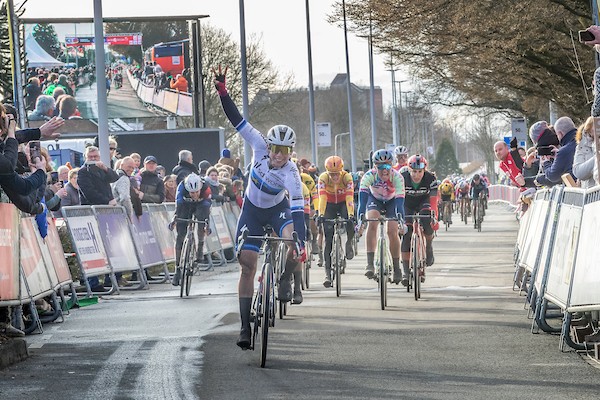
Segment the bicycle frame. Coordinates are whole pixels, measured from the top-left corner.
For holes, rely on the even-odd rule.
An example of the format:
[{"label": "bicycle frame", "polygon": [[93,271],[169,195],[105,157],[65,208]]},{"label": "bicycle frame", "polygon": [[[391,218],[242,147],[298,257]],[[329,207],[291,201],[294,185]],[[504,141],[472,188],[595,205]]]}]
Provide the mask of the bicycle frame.
[{"label": "bicycle frame", "polygon": [[425,237],[420,219],[433,217],[430,215],[419,215],[407,215],[406,217],[412,218],[412,228],[410,262],[411,278],[407,287],[407,291],[410,291],[411,287],[413,288],[415,300],[419,299],[421,295],[421,278],[424,274],[426,263],[426,244]]},{"label": "bicycle frame", "polygon": [[378,287],[380,294],[380,301],[381,309],[384,310],[387,305],[387,285],[388,281],[391,281],[392,258],[388,243],[387,234],[385,230],[387,221],[397,221],[397,218],[388,218],[381,216],[379,218],[373,219],[364,219],[368,222],[379,222],[377,244],[375,254],[375,261],[376,273],[375,278],[378,283]]},{"label": "bicycle frame", "polygon": [[346,260],[345,255],[344,246],[342,246],[342,238],[341,240],[342,231],[346,229],[346,224],[351,220],[338,216],[334,219],[325,219],[322,223],[330,223],[334,224],[334,232],[332,240],[332,244],[331,255],[333,280],[335,281],[336,291],[336,295],[338,298],[341,294],[341,274],[344,273]]},{"label": "bicycle frame", "polygon": [[180,258],[181,269],[180,292],[180,297],[182,297],[185,292],[185,296],[189,296],[193,276],[196,269],[194,262],[196,260],[197,246],[195,234],[194,225],[198,224],[206,227],[208,223],[205,221],[198,221],[194,214],[191,219],[185,219],[177,218],[176,221],[183,222],[187,222],[186,235],[182,246]]},{"label": "bicycle frame", "polygon": [[[261,269],[261,273],[258,279],[258,285],[254,299],[252,303],[251,314],[254,318],[254,323],[251,349],[255,350],[256,339],[260,331],[261,345],[260,366],[264,368],[266,363],[266,359],[268,340],[268,331],[269,327],[274,327],[276,314],[275,283],[277,264],[282,262],[282,258],[277,259],[277,254],[285,242],[294,242],[298,247],[298,238],[295,231],[290,239],[281,238],[273,236],[273,232],[272,227],[267,226],[265,230],[266,232],[264,236],[249,236],[247,231],[243,232],[242,236],[238,244],[238,257],[245,240],[249,238],[262,240],[265,248],[265,256]],[[273,249],[273,243],[278,243],[277,250]]]}]

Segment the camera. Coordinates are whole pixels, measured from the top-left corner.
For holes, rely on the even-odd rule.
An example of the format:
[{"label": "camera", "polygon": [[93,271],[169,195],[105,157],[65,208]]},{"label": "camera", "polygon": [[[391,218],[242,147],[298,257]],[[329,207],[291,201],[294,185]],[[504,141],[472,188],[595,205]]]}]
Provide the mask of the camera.
[{"label": "camera", "polygon": [[581,30],[578,32],[579,36],[579,41],[582,42],[592,41],[595,40],[595,37],[590,31],[586,30]]},{"label": "camera", "polygon": [[555,154],[552,151],[552,146],[541,146],[537,148],[537,152],[538,156],[550,156]]}]

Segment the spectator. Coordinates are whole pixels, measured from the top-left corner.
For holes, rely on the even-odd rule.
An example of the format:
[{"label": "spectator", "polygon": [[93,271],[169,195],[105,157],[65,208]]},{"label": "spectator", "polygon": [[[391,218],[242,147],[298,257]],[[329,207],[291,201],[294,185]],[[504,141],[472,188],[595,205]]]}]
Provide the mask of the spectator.
[{"label": "spectator", "polygon": [[212,165],[209,161],[205,160],[202,160],[198,165],[199,174],[202,178],[203,177],[205,176],[207,171]]},{"label": "spectator", "polygon": [[164,166],[160,165],[159,164],[156,168],[156,173],[161,180],[166,176],[166,169]]},{"label": "spectator", "polygon": [[221,153],[221,157],[218,162],[218,163],[226,165],[232,168],[232,171],[230,171],[231,179],[241,179],[246,183],[246,179],[244,174],[239,167],[240,163],[240,159],[238,158],[233,159],[231,156],[231,152],[228,148],[224,148]]},{"label": "spectator", "polygon": [[130,178],[133,173],[135,163],[133,159],[129,156],[118,161],[116,172],[119,178],[112,185],[112,193],[116,201],[116,205],[123,206],[129,219],[131,220],[133,216],[132,191]]},{"label": "spectator", "polygon": [[171,175],[168,175],[163,178],[165,193],[165,201],[168,202],[175,202],[176,198],[176,193],[177,185],[176,180],[177,176],[173,174],[169,174]]},{"label": "spectator", "polygon": [[66,165],[62,165],[57,168],[58,177],[58,181],[63,183],[63,185],[66,185],[69,180],[69,173],[70,169]]},{"label": "spectator", "polygon": [[204,178],[206,182],[209,186],[211,191],[212,196],[212,200],[214,200],[219,203],[221,203],[224,201],[224,197],[222,194],[223,190],[219,182],[219,175],[218,170],[214,167],[209,168],[205,177]]},{"label": "spectator", "polygon": [[141,180],[139,194],[142,203],[156,203],[158,204],[164,202],[165,197],[164,190],[164,184],[163,182],[156,173],[157,161],[155,157],[150,155],[144,159],[144,168],[141,173]]},{"label": "spectator", "polygon": [[521,168],[517,167],[513,158],[510,152],[507,144],[503,141],[499,141],[494,144],[494,150],[496,157],[500,162],[500,169],[508,176],[512,183],[516,186],[521,187],[525,185],[525,181],[523,177],[521,172]]},{"label": "spectator", "polygon": [[236,199],[236,194],[233,185],[230,173],[227,169],[219,170],[219,182],[224,188],[223,194],[224,196],[224,201],[232,201]]},{"label": "spectator", "polygon": [[63,95],[60,100],[58,107],[59,111],[59,116],[65,120],[70,119],[81,119],[79,111],[77,108],[77,102],[75,98],[69,95]]},{"label": "spectator", "polygon": [[30,111],[34,110],[37,98],[42,94],[40,83],[39,79],[36,77],[32,77],[28,79],[28,83],[25,88],[26,93],[25,100],[26,106],[26,110]]},{"label": "spectator", "polygon": [[532,146],[527,150],[522,169],[522,173],[525,178],[538,176],[539,168],[539,161],[537,156],[537,152],[536,148]]},{"label": "spectator", "polygon": [[55,102],[55,115],[57,115],[58,109],[59,108],[58,103],[60,97],[66,95],[66,93],[61,87],[57,87],[54,91],[52,97],[54,98]]},{"label": "spectator", "polygon": [[[79,187],[80,203],[83,205],[110,205],[115,206],[117,203],[113,196],[112,189],[110,184],[117,181],[119,177],[115,171],[109,168],[100,159],[100,154],[99,149],[95,146],[88,146],[85,150],[84,156],[85,160],[84,165],[80,168],[77,179],[77,184]],[[98,276],[88,278],[89,284],[93,292],[105,292],[104,286],[100,285]],[[107,283],[107,277],[105,277],[105,283]]]},{"label": "spectator", "polygon": [[573,176],[572,171],[574,157],[576,146],[575,136],[577,130],[571,118],[567,117],[560,117],[553,126],[557,137],[560,141],[561,148],[556,151],[555,156],[548,156],[544,155],[540,156],[540,161],[544,172],[536,177],[535,181],[537,185],[552,186],[561,182],[561,176],[567,172]]},{"label": "spectator", "polygon": [[184,76],[180,74],[177,74],[175,78],[171,79],[170,86],[171,89],[176,90],[182,92],[188,92],[188,82]]},{"label": "spectator", "polygon": [[234,180],[232,184],[234,189],[235,194],[235,198],[237,205],[241,208],[243,204],[244,192],[244,184],[242,180]]},{"label": "spectator", "polygon": [[597,184],[593,177],[594,166],[596,162],[595,155],[595,145],[593,135],[593,127],[594,117],[588,117],[585,123],[578,128],[576,135],[576,139],[577,145],[575,150],[573,163],[572,172],[579,182],[581,187],[586,189],[594,186]]},{"label": "spectator", "polygon": [[187,150],[181,150],[179,153],[179,161],[177,165],[173,169],[172,173],[177,176],[177,186],[181,182],[191,173],[199,174],[199,171],[193,163],[193,156],[191,151]]},{"label": "spectator", "polygon": [[110,159],[111,169],[114,169],[116,161],[119,159],[118,149],[118,145],[117,142],[114,137],[109,137],[109,145]]},{"label": "spectator", "polygon": [[79,168],[75,168],[68,171],[68,181],[64,186],[66,190],[67,194],[61,201],[61,207],[80,205],[79,191],[79,187],[77,184],[77,180]]},{"label": "spectator", "polygon": [[139,174],[141,162],[141,155],[138,153],[133,153],[129,155],[134,161],[134,173],[132,174],[136,175]]},{"label": "spectator", "polygon": [[555,128],[551,126],[545,121],[538,121],[531,126],[529,132],[530,138],[536,147],[547,146],[559,146],[559,139],[555,131]]},{"label": "spectator", "polygon": [[29,114],[28,120],[33,121],[48,121],[52,118],[55,108],[55,99],[51,96],[45,95],[41,95],[37,97],[35,109]]}]

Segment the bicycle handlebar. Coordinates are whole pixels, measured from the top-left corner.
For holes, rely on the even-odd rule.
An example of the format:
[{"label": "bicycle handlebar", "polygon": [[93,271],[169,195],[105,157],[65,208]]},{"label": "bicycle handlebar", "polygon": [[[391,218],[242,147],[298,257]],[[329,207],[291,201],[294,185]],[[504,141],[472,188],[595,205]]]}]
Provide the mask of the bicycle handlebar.
[{"label": "bicycle handlebar", "polygon": [[194,223],[202,224],[206,225],[209,223],[205,220],[187,219],[179,218],[175,218],[175,221],[179,222]]}]

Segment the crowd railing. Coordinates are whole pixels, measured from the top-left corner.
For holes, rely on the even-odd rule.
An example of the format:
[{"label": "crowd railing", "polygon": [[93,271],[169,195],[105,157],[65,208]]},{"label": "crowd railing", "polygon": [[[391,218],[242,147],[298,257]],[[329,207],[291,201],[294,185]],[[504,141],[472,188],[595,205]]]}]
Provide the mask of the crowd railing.
[{"label": "crowd railing", "polygon": [[[0,266],[0,307],[12,307],[14,325],[31,334],[36,330],[43,331],[43,324],[63,317],[70,307],[85,298],[91,299],[99,295],[116,294],[123,290],[137,290],[149,288],[149,284],[170,282],[172,274],[167,265],[175,260],[175,232],[167,228],[175,211],[175,203],[144,204],[142,216],[129,219],[123,207],[99,206],[71,206],[61,208],[63,217],[55,220],[48,217],[48,235],[42,239],[35,218],[23,216],[12,204],[0,203],[0,253],[4,261]],[[204,254],[210,267],[225,265],[234,260],[234,240],[239,207],[235,202],[212,205],[209,221],[211,228],[204,247]],[[65,228],[77,261],[80,285],[76,284],[66,259],[69,255],[59,234],[58,227]],[[109,278],[111,285],[105,292],[92,292],[88,278],[105,276]],[[120,286],[116,273],[131,273],[139,279],[130,287]],[[41,300],[47,301],[52,307],[52,312],[39,315],[35,303]],[[162,271],[155,277],[150,276],[148,269],[153,267],[153,271]],[[83,292],[76,291],[76,286],[83,287]]]}]

